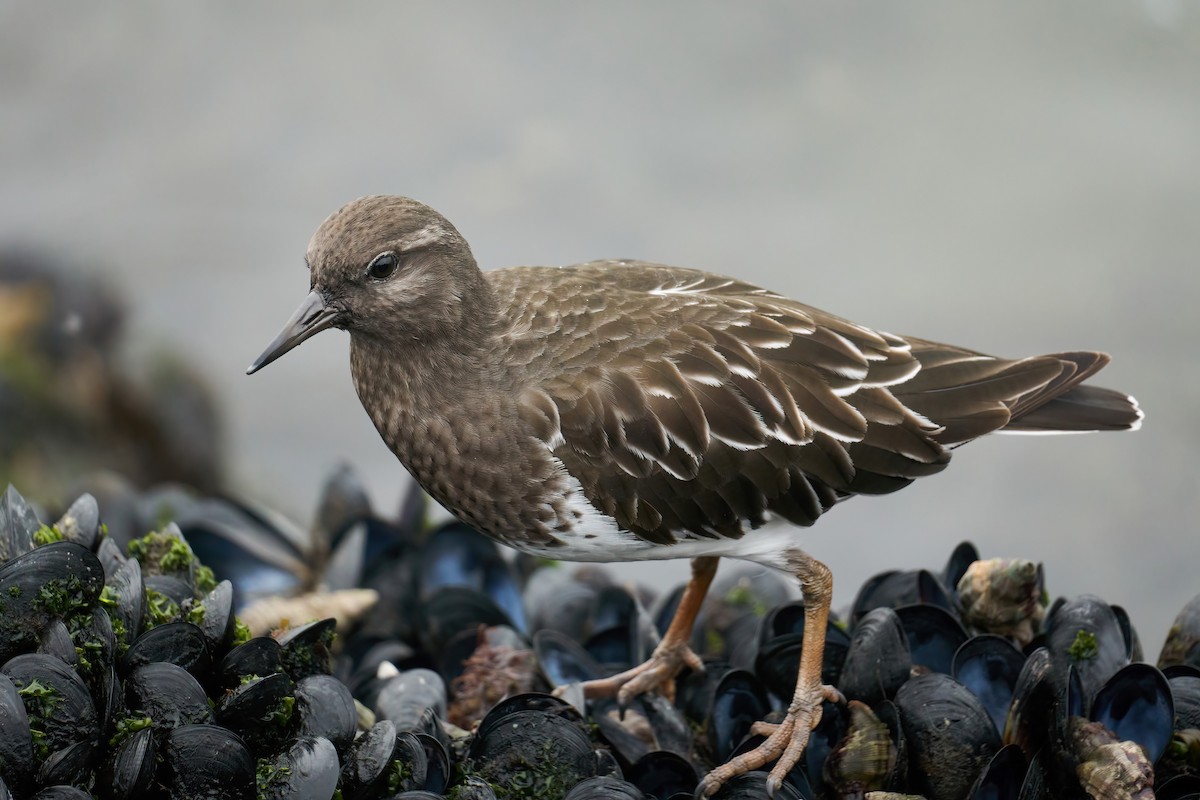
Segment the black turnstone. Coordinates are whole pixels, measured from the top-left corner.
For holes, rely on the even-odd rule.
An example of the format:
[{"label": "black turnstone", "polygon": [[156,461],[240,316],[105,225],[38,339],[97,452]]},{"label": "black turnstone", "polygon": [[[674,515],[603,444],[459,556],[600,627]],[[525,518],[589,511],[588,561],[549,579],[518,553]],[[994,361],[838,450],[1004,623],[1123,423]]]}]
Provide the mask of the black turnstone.
[{"label": "black turnstone", "polygon": [[954,447],[990,432],[1043,433],[1136,429],[1142,417],[1135,401],[1123,393],[1081,384],[1110,361],[1102,352],[1068,352],[1011,360],[864,327],[734,278],[645,262],[599,261],[568,267],[521,267],[481,272],[465,240],[449,221],[419,201],[375,195],[349,203],[322,223],[307,248],[312,291],[284,329],[247,371],[254,372],[316,333],[334,326],[350,331],[352,375],[359,397],[387,445],[429,494],[462,520],[513,548],[553,559],[596,561],[692,558],[692,578],[671,627],[648,662],[626,673],[585,686],[591,696],[616,693],[622,700],[656,687],[668,688],[683,666],[700,667],[686,641],[719,556],[746,559],[787,571],[798,578],[806,605],[806,624],[796,692],[783,723],[762,726],[766,743],[709,773],[701,787],[709,795],[732,776],[777,760],[769,782],[776,787],[798,759],[820,715],[821,700],[838,694],[820,681],[823,641],[831,594],[831,572],[801,549],[795,525],[808,526],[835,503],[856,494],[887,494],[946,467]]}]

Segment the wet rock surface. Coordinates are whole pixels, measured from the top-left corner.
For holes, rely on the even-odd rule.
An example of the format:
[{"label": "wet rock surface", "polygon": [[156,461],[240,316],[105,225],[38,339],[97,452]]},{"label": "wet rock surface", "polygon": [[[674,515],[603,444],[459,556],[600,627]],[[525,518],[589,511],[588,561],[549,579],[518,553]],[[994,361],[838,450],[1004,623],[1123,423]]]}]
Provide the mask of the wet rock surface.
[{"label": "wet rock surface", "polygon": [[[790,697],[803,629],[803,609],[783,577],[750,579],[727,563],[703,610],[691,645],[705,660],[706,672],[680,675],[674,703],[658,695],[639,697],[623,710],[610,700],[584,702],[576,685],[644,660],[669,620],[680,593],[619,585],[602,569],[513,558],[459,522],[426,529],[423,497],[412,493],[394,516],[377,513],[353,473],[342,469],[327,483],[311,531],[300,530],[269,509],[174,488],[126,494],[110,526],[105,500],[66,498],[64,515],[51,523],[10,486],[0,513],[0,797],[207,798],[689,798],[708,769],[758,744],[751,724],[780,715]],[[864,586],[850,611],[827,627],[824,677],[848,696],[847,705],[827,704],[804,757],[777,796],[815,800],[827,798],[1200,798],[1200,664],[1194,602],[1180,613],[1156,664],[1149,664],[1127,614],[1096,596],[1048,599],[1045,572],[1033,562],[981,558],[964,543],[942,569],[883,572]],[[279,618],[270,634],[253,636],[236,615],[266,598],[311,616],[312,598],[365,590],[375,603],[329,618]],[[719,798],[765,798],[765,774],[751,773],[724,786]],[[149,534],[130,520],[159,519]]]}]

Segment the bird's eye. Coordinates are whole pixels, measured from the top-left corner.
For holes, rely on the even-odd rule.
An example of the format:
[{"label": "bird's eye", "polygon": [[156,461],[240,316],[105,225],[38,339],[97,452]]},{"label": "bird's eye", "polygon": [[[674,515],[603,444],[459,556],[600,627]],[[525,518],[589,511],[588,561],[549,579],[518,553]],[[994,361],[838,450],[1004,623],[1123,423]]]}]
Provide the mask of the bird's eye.
[{"label": "bird's eye", "polygon": [[376,256],[369,265],[367,271],[368,276],[375,280],[383,280],[391,276],[395,271],[398,264],[398,260],[395,254],[391,252],[385,252]]}]

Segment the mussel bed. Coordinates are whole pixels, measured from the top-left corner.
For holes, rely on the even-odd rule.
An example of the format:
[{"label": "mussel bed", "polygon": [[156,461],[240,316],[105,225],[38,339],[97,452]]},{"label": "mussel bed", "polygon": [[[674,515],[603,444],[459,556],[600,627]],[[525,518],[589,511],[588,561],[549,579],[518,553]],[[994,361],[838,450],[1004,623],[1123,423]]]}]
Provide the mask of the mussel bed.
[{"label": "mussel bed", "polygon": [[[804,623],[803,606],[786,576],[725,565],[702,611],[692,643],[706,670],[679,676],[673,701],[652,693],[620,709],[614,700],[584,700],[577,684],[630,667],[646,658],[674,612],[682,587],[661,593],[616,582],[605,569],[514,558],[462,523],[427,524],[424,498],[413,492],[396,515],[377,514],[353,472],[343,468],[323,488],[312,530],[302,531],[271,510],[235,499],[203,497],[181,487],[84,493],[55,517],[35,509],[11,485],[0,501],[0,800],[7,798],[452,798],[689,799],[705,772],[762,741],[749,734],[754,721],[778,719],[792,694]],[[984,559],[964,542],[939,570],[888,571],[872,578],[827,629],[823,674],[850,702],[826,705],[803,758],[777,796],[808,799],[912,797],[932,800],[1078,798],[1200,799],[1200,596],[1181,611],[1155,665],[1148,663],[1125,611],[1091,595],[1049,601],[1043,569],[1029,561]],[[766,797],[764,771],[728,782],[717,798]],[[264,598],[282,598],[284,613],[253,632],[238,618],[261,619]]]}]

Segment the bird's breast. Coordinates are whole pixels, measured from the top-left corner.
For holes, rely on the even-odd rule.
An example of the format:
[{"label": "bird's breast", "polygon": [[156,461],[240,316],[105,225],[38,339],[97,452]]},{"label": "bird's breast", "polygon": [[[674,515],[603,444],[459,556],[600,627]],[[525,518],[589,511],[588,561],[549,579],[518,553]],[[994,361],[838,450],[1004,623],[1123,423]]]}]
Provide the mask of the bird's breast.
[{"label": "bird's breast", "polygon": [[356,372],[355,380],[361,401],[382,439],[427,493],[458,518],[504,544],[520,549],[557,546],[578,520],[572,503],[586,498],[575,498],[566,476],[545,447],[528,432],[526,423],[518,416],[515,403],[506,402],[502,395],[475,392],[456,396],[450,392],[435,398],[409,387],[400,391],[378,371]]}]

